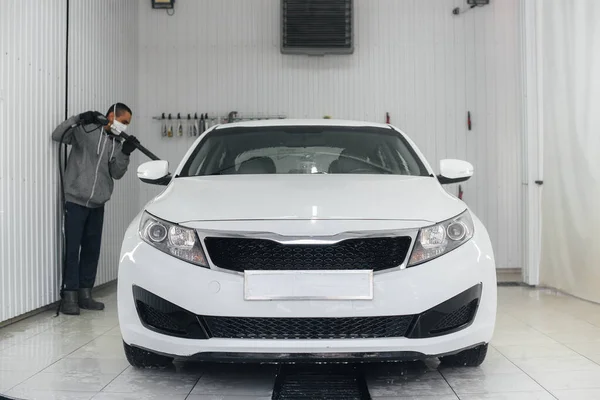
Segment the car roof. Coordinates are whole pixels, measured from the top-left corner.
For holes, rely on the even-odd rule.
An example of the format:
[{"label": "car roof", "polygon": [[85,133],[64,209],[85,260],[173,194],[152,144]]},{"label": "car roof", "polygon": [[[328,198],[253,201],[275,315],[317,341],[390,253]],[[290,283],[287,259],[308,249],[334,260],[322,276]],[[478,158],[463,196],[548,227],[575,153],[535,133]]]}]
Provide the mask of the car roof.
[{"label": "car roof", "polygon": [[262,127],[295,126],[326,126],[349,127],[370,127],[391,129],[391,126],[387,124],[363,121],[336,119],[272,119],[268,120],[254,120],[244,121],[222,124],[215,127],[215,129],[220,129],[240,127]]}]

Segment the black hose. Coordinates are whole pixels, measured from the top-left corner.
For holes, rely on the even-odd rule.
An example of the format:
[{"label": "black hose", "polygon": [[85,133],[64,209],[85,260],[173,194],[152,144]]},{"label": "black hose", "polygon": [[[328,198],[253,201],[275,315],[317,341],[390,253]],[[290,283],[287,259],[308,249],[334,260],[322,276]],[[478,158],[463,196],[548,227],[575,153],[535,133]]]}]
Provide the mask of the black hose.
[{"label": "black hose", "polygon": [[66,226],[65,227],[66,219],[66,197],[64,187],[64,181],[62,165],[61,166],[62,151],[64,148],[64,167],[66,171],[67,159],[67,144],[63,143],[65,135],[73,128],[71,126],[62,134],[59,146],[58,163],[60,179],[61,196],[62,218],[61,225],[62,247],[62,273],[60,289],[60,300],[56,312],[56,316],[59,315],[62,304],[65,284],[65,280],[67,261]]}]

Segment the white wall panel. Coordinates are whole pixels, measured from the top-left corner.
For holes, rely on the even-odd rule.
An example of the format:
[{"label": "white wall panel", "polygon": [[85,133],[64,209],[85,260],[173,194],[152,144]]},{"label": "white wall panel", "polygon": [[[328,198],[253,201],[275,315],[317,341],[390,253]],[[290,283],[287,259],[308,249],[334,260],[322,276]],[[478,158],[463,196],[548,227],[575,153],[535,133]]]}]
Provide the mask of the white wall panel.
[{"label": "white wall panel", "polygon": [[[138,2],[117,0],[71,0],[69,48],[69,116],[92,109],[106,114],[110,105],[120,101],[126,104],[133,110],[133,119],[126,133],[136,135],[138,106],[137,95]],[[106,283],[117,278],[118,263],[121,244],[126,228],[139,210],[139,186],[135,171],[139,163],[137,151],[132,154],[129,170],[121,180],[116,181],[113,196],[106,206],[101,255],[96,285]]]},{"label": "white wall panel", "polygon": [[[204,113],[224,115],[233,110],[246,114],[284,114],[290,117],[332,117],[383,122],[387,111],[393,123],[410,134],[434,166],[442,158],[463,158],[473,163],[476,170],[474,178],[463,186],[465,199],[487,226],[493,241],[499,267],[522,267],[522,176],[520,106],[519,0],[492,1],[490,6],[474,9],[458,16],[451,15],[453,7],[467,7],[463,0],[356,0],[356,52],[349,56],[308,57],[279,54],[280,0],[202,0],[177,2],[175,15],[169,16],[163,11],[152,10],[147,1],[140,0],[139,86],[141,118],[139,125],[143,143],[176,166],[193,140],[187,137],[161,138],[160,133],[161,122],[150,119],[161,113]],[[162,189],[142,184],[140,199],[142,205]],[[466,130],[467,111],[472,114],[473,130]]]},{"label": "white wall panel", "polygon": [[[59,182],[57,164],[58,146],[50,137],[53,128],[65,118],[65,86],[67,1],[63,0],[0,0],[0,322],[4,321],[52,303],[59,298],[60,271]],[[71,1],[69,115],[91,108],[103,110],[116,98],[136,106],[136,79],[137,1]],[[132,219],[137,209],[139,187],[132,177],[136,174],[130,172],[117,187],[107,215],[105,235],[98,284],[115,278],[121,239],[128,220]],[[125,186],[132,192],[125,196]]]},{"label": "white wall panel", "polygon": [[34,0],[3,0],[0,5],[0,322],[55,301],[58,278],[58,263],[59,233],[56,153],[50,137],[53,127],[63,118],[65,98],[65,60],[66,0],[49,2]]}]

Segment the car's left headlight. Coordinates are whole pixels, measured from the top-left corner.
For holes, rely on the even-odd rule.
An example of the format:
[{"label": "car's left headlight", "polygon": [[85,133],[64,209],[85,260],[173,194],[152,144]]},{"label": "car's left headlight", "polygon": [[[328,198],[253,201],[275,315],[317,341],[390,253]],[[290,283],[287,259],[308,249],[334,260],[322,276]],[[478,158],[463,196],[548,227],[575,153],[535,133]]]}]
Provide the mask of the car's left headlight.
[{"label": "car's left headlight", "polygon": [[208,263],[198,237],[194,230],[156,218],[145,211],[140,222],[139,233],[142,240],[159,250],[183,260],[203,267],[209,267]]},{"label": "car's left headlight", "polygon": [[451,219],[429,227],[423,228],[419,231],[408,265],[410,267],[432,260],[457,248],[469,240],[473,237],[474,227],[472,218],[468,210],[457,216]]}]

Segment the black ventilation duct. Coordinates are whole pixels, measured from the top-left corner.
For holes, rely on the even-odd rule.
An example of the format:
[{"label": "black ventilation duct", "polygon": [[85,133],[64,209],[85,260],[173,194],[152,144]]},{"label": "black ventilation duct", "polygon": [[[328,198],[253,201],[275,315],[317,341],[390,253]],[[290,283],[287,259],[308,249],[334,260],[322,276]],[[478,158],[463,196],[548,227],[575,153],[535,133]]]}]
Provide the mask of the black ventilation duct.
[{"label": "black ventilation duct", "polygon": [[351,54],[354,50],[353,36],[354,32],[353,20],[354,16],[354,0],[281,0],[282,10],[282,35],[281,52],[285,54],[304,54],[313,55],[336,54]]}]

